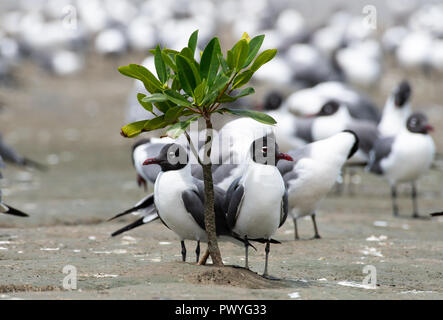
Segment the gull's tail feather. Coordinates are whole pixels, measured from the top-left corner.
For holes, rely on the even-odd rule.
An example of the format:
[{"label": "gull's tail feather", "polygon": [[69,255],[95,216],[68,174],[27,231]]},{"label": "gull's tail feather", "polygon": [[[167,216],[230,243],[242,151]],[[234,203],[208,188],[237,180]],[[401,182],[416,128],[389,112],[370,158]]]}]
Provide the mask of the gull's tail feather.
[{"label": "gull's tail feather", "polygon": [[0,212],[4,213],[5,214],[17,216],[22,217],[29,217],[29,215],[21,211],[3,203],[1,204],[2,206]]},{"label": "gull's tail feather", "polygon": [[125,215],[136,212],[143,209],[147,209],[154,204],[154,193],[150,194],[141,200],[133,207],[123,212],[116,215],[108,220],[109,221],[111,221]]},{"label": "gull's tail feather", "polygon": [[443,210],[442,212],[437,212],[429,214],[432,216],[443,216]]},{"label": "gull's tail feather", "polygon": [[277,240],[273,239],[268,239],[261,238],[257,239],[248,239],[248,240],[260,243],[265,243],[269,242],[273,244],[281,244],[281,242]]},{"label": "gull's tail feather", "polygon": [[145,224],[149,223],[158,219],[159,219],[159,217],[156,210],[152,209],[150,212],[134,222],[112,233],[111,236],[114,237],[120,234],[133,229],[142,225]]},{"label": "gull's tail feather", "polygon": [[22,165],[26,167],[33,168],[43,172],[48,171],[48,167],[40,163],[35,161],[28,158],[24,158],[22,162]]}]

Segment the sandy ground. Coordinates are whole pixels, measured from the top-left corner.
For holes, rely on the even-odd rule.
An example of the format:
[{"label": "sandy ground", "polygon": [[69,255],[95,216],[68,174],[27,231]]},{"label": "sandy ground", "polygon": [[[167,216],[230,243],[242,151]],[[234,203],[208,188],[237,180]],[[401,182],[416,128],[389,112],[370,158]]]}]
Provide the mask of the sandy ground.
[{"label": "sandy ground", "polygon": [[[110,222],[104,221],[142,198],[144,193],[136,184],[129,151],[134,140],[123,139],[119,134],[119,127],[124,124],[124,104],[132,82],[118,74],[115,67],[140,60],[140,55],[109,60],[88,58],[88,69],[80,74],[65,79],[55,78],[28,64],[19,71],[17,88],[0,88],[0,99],[6,104],[0,114],[2,133],[6,141],[28,156],[48,164],[51,169],[47,172],[24,171],[10,166],[3,171],[5,178],[1,182],[5,202],[29,212],[32,216],[27,219],[0,216],[0,299],[19,298],[34,299],[292,299],[443,299],[443,219],[425,220],[409,220],[411,209],[408,186],[402,187],[400,206],[403,218],[392,218],[388,185],[379,178],[362,173],[354,195],[331,196],[324,202],[317,221],[323,238],[319,240],[308,240],[313,234],[310,219],[299,222],[300,233],[305,240],[293,241],[293,228],[290,220],[275,235],[283,244],[271,246],[270,273],[279,280],[264,280],[254,272],[263,273],[265,248],[260,244],[250,255],[251,273],[242,269],[203,267],[194,266],[194,243],[188,242],[188,263],[181,263],[179,243],[175,235],[156,221],[117,238],[111,238],[109,234],[132,219]],[[437,128],[434,135],[439,151],[443,146],[442,109],[433,105],[441,103],[440,79],[414,78],[414,103],[425,110]],[[443,173],[433,169],[419,181],[420,208],[422,215],[443,209]],[[226,265],[243,265],[244,249],[229,243],[221,243],[221,249]],[[395,81],[406,75],[392,72],[371,92],[380,104]],[[77,267],[78,289],[69,291],[62,288],[65,265]],[[377,286],[374,290],[361,285],[365,275],[362,268],[372,264],[377,270]]]}]

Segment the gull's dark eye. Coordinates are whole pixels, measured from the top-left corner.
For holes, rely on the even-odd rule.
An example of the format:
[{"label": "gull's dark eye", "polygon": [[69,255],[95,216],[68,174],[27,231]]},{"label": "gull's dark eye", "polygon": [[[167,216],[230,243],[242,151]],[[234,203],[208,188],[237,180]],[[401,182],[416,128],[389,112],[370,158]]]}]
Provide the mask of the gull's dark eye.
[{"label": "gull's dark eye", "polygon": [[265,153],[269,150],[268,149],[265,145],[265,147],[262,147],[262,152]]}]

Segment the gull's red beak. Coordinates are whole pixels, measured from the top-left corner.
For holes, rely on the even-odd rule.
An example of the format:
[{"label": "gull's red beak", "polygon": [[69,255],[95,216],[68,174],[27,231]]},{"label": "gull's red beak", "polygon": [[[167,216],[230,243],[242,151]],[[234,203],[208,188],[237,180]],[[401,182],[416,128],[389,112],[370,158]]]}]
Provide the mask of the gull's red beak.
[{"label": "gull's red beak", "polygon": [[294,161],[292,157],[290,155],[283,153],[278,153],[277,155],[277,159],[281,160]]},{"label": "gull's red beak", "polygon": [[434,127],[429,124],[428,123],[425,127],[426,130],[429,131],[434,131]]},{"label": "gull's red beak", "polygon": [[143,163],[143,165],[157,164],[160,162],[155,158],[150,158],[146,159]]}]

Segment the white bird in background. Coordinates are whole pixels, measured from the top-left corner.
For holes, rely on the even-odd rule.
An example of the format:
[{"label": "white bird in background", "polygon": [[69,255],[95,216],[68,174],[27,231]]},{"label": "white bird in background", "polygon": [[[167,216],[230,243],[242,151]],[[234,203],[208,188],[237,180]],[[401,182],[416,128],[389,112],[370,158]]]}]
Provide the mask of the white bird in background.
[{"label": "white bird in background", "polygon": [[320,238],[315,218],[318,209],[322,201],[336,182],[341,172],[341,168],[349,158],[351,158],[358,149],[359,140],[356,134],[351,131],[346,131],[336,134],[331,137],[308,144],[301,148],[287,152],[295,160],[292,162],[285,161],[279,162],[277,166],[285,182],[288,194],[289,213],[293,220],[294,225],[295,239],[298,240],[299,236],[297,226],[297,219],[305,216],[310,215],[312,219],[315,233],[314,238]]},{"label": "white bird in background", "polygon": [[381,136],[395,136],[399,131],[403,129],[406,124],[408,118],[412,112],[410,104],[410,100],[412,92],[410,84],[406,81],[402,81],[392,93],[388,98],[384,107],[381,120],[378,126],[379,131]]},{"label": "white bird in background", "polygon": [[391,192],[393,211],[393,216],[398,216],[398,206],[396,201],[397,193],[396,188],[398,183],[411,183],[412,187],[413,217],[418,218],[419,216],[417,202],[417,195],[416,182],[430,167],[435,155],[435,145],[432,138],[429,133],[433,128],[429,124],[425,115],[417,112],[409,116],[406,124],[398,134],[392,137],[383,137],[377,140],[374,146],[368,166],[368,170],[373,173],[381,175],[387,179],[391,186]]},{"label": "white bird in background", "polygon": [[125,36],[121,30],[117,28],[109,28],[104,30],[98,34],[95,40],[95,48],[98,53],[109,56],[120,55],[127,51],[128,44]]},{"label": "white bird in background", "polygon": [[327,102],[311,121],[309,129],[311,131],[306,136],[312,138],[305,142],[311,142],[321,140],[333,136],[333,135],[345,130],[351,130],[359,137],[359,149],[350,160],[349,162],[366,163],[369,157],[369,153],[372,149],[379,135],[377,127],[373,122],[355,119],[350,116],[349,112],[345,106],[333,100],[328,102]]},{"label": "white bird in background", "polygon": [[342,104],[344,104],[353,118],[363,120],[367,120],[376,123],[379,121],[380,117],[379,112],[375,104],[365,95],[353,89],[349,85],[336,81],[327,81],[310,88],[299,90],[293,93],[286,99],[285,104],[289,111],[296,115],[305,116],[310,116],[319,112],[326,102],[330,100],[334,100]]},{"label": "white bird in background", "polygon": [[398,48],[396,52],[396,57],[400,65],[401,66],[406,69],[421,70],[427,73],[430,71],[430,59],[433,40],[429,32],[425,31],[413,31],[406,35]]}]

